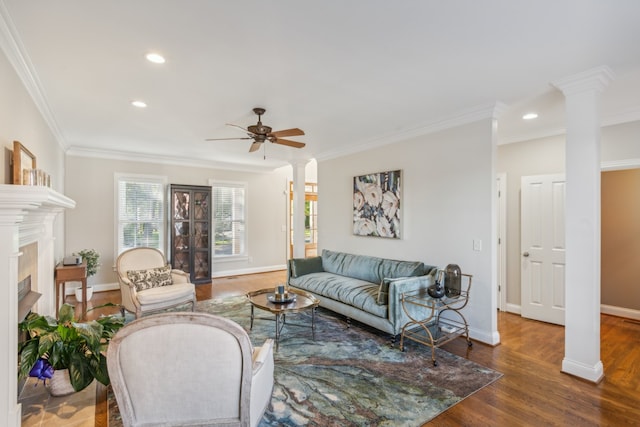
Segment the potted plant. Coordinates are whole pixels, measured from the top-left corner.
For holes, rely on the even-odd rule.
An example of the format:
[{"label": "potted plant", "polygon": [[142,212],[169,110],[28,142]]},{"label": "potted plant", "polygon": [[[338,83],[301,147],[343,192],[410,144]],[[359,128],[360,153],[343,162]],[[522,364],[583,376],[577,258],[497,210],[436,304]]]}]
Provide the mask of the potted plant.
[{"label": "potted plant", "polygon": [[[33,376],[43,380],[52,379],[48,388],[53,395],[61,395],[84,389],[95,379],[105,385],[109,384],[105,353],[106,347],[113,336],[124,324],[124,318],[114,315],[102,316],[96,320],[83,323],[77,322],[74,316],[74,307],[69,304],[63,304],[59,311],[59,319],[31,312],[19,325],[19,330],[28,333],[27,340],[20,345],[19,350],[20,365],[19,370],[19,377]],[[58,378],[68,377],[71,388],[64,388],[58,393],[59,387],[54,388],[53,383]]]},{"label": "potted plant", "polygon": [[[92,276],[96,274],[98,270],[100,265],[99,261],[100,255],[95,249],[84,249],[73,254],[77,256],[81,256],[84,261],[86,261],[87,267],[87,279]],[[81,288],[76,288],[75,293],[76,299],[78,302],[82,302],[82,295]],[[90,301],[93,293],[93,286],[87,286],[87,300]]]}]

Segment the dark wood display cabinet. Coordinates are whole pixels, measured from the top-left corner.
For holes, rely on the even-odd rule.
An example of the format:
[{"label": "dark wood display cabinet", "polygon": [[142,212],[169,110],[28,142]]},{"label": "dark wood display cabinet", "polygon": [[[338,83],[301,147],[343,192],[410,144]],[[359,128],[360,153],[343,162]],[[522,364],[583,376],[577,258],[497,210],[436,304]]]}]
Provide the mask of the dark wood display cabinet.
[{"label": "dark wood display cabinet", "polygon": [[170,214],[170,259],[172,267],[190,274],[190,281],[195,284],[211,282],[211,187],[207,186],[181,185],[172,184],[169,186]]}]

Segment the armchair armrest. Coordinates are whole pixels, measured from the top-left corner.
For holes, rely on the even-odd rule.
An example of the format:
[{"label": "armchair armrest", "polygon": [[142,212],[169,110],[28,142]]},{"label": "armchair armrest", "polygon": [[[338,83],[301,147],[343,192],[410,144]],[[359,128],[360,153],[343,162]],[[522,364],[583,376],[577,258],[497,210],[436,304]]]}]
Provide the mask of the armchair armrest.
[{"label": "armchair armrest", "polygon": [[253,355],[253,372],[250,397],[250,417],[251,421],[250,425],[257,426],[261,417],[270,402],[273,390],[274,380],[273,339],[267,339],[262,346],[254,349]]},{"label": "armchair armrest", "polygon": [[181,270],[176,269],[172,269],[171,272],[172,281],[175,283],[188,283],[190,278],[188,274]]},{"label": "armchair armrest", "polygon": [[255,348],[252,356],[253,368],[253,375],[256,376],[264,365],[270,360],[273,360],[273,339],[267,339],[264,344],[260,347]]}]

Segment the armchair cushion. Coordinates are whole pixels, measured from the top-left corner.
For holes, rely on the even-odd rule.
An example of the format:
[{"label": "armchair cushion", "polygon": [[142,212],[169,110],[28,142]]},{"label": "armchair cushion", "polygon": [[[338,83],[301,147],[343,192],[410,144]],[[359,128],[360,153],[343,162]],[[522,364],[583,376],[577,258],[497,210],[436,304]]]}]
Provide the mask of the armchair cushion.
[{"label": "armchair cushion", "polygon": [[128,278],[134,285],[137,291],[141,291],[158,287],[167,286],[172,284],[171,268],[170,264],[165,266],[141,270],[130,270],[126,272]]}]

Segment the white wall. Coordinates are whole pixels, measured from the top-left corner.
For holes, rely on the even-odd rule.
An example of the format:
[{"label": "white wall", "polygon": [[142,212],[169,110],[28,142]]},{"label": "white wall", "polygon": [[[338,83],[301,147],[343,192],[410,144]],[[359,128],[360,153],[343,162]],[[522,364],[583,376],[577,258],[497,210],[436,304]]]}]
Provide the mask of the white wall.
[{"label": "white wall", "polygon": [[[506,173],[507,178],[507,301],[509,306],[519,310],[521,294],[520,265],[520,182],[522,176],[558,173],[565,173],[565,135],[551,137],[498,146],[497,153],[497,171]],[[633,159],[640,159],[640,121],[602,127],[601,148],[601,160],[604,164]]]},{"label": "white wall", "polygon": [[[495,344],[498,340],[496,318],[494,263],[495,257],[491,248],[495,245],[493,219],[495,190],[494,155],[492,122],[488,119],[425,136],[335,159],[320,161],[318,165],[319,248],[405,260],[417,260],[442,268],[451,262],[460,265],[462,271],[474,275],[469,306],[463,311],[470,323],[474,338]],[[354,236],[352,232],[352,211],[353,177],[357,175],[402,169],[402,239]],[[482,251],[473,251],[473,239],[482,240]]]},{"label": "white wall", "polygon": [[116,283],[117,279],[113,270],[116,256],[114,222],[115,211],[114,202],[114,173],[131,173],[166,176],[168,183],[196,185],[208,185],[209,179],[248,182],[248,209],[247,230],[249,234],[248,250],[249,259],[226,263],[214,262],[213,269],[215,275],[262,271],[277,268],[286,268],[286,233],[281,230],[286,225],[287,193],[287,171],[283,169],[270,173],[253,173],[208,169],[183,166],[69,156],[67,160],[67,173],[66,177],[67,195],[76,201],[76,208],[67,215],[66,250],[68,254],[86,248],[95,248],[101,255],[101,268],[97,275],[90,279],[95,285]]}]

